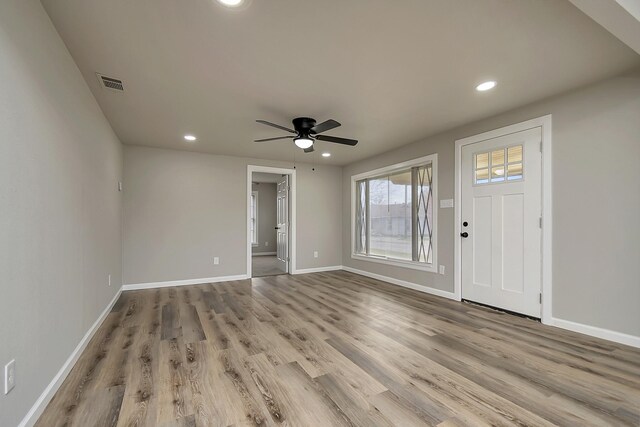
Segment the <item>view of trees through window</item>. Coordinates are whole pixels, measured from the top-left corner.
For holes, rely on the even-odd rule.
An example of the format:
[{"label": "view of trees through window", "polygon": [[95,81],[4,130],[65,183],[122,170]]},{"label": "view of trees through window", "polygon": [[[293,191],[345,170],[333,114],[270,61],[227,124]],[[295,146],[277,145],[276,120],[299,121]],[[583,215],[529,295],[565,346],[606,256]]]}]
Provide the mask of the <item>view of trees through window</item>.
[{"label": "view of trees through window", "polygon": [[400,259],[412,260],[413,256],[412,241],[412,204],[411,171],[409,170],[401,173],[369,180],[370,239],[369,246],[370,254]]},{"label": "view of trees through window", "polygon": [[418,262],[430,264],[432,260],[432,229],[433,225],[432,172],[431,163],[376,177],[356,181],[355,250],[357,254],[393,259]]}]

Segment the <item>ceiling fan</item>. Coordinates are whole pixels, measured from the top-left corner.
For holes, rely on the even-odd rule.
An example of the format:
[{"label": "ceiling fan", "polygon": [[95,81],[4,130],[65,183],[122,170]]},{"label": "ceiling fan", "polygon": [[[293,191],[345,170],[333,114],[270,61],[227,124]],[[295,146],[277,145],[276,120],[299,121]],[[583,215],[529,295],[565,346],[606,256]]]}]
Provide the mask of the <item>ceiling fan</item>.
[{"label": "ceiling fan", "polygon": [[356,140],[319,134],[341,126],[340,123],[332,119],[316,125],[316,119],[305,117],[299,117],[292,120],[294,129],[292,129],[262,120],[256,120],[256,122],[292,133],[293,135],[255,140],[254,142],[259,143],[285,139],[293,139],[296,146],[303,149],[306,154],[314,151],[313,145],[315,140],[323,141],[352,146],[354,146],[359,142]]}]

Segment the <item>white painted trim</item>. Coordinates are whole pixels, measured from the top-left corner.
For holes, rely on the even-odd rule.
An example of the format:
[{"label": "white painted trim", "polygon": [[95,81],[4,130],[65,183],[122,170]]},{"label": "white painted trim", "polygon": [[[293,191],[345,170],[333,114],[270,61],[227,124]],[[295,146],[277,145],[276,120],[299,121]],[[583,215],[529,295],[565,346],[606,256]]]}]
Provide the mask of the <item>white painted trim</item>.
[{"label": "white painted trim", "polygon": [[170,287],[214,283],[230,281],[244,280],[248,278],[248,276],[243,274],[244,275],[223,276],[204,278],[157,282],[142,283],[136,284],[129,284],[123,285],[122,289],[123,291],[147,289]]},{"label": "white painted trim", "polygon": [[250,194],[252,196],[256,195],[255,196],[255,232],[256,240],[254,243],[253,239],[253,235],[251,235],[252,245],[252,247],[259,247],[259,230],[258,226],[259,220],[259,193],[258,191],[254,191],[252,190]]},{"label": "white painted trim", "polygon": [[262,256],[272,256],[277,255],[277,252],[253,252],[252,255],[253,257]]},{"label": "white painted trim", "polygon": [[[351,176],[351,191],[350,195],[351,207],[351,227],[350,238],[351,258],[358,260],[385,264],[403,268],[413,269],[437,274],[438,270],[437,253],[438,255],[438,211],[437,207],[439,203],[438,194],[438,183],[439,179],[438,170],[438,154],[434,153],[429,155],[409,160]],[[426,164],[431,162],[432,170],[432,202],[434,207],[433,211],[432,237],[432,262],[430,265],[411,261],[406,261],[387,258],[369,256],[355,253],[355,212],[356,182],[360,180],[374,177],[417,166]]]},{"label": "white painted trim", "polygon": [[457,300],[455,293],[441,290],[421,285],[411,282],[401,280],[353,268],[347,266],[343,266],[342,269],[346,271],[383,281],[387,282],[391,284],[415,290],[429,294],[450,299]]},{"label": "white painted trim", "polygon": [[378,257],[369,255],[352,254],[351,258],[355,260],[360,261],[370,262],[388,265],[433,273],[437,273],[437,268],[435,264],[428,264],[411,261],[405,261],[397,259],[389,258]]},{"label": "white painted trim", "polygon": [[542,216],[543,220],[542,237],[542,296],[541,321],[545,324],[551,324],[552,316],[552,163],[552,115],[547,115],[526,121],[465,138],[455,141],[455,183],[454,224],[454,292],[457,300],[461,300],[461,248],[459,235],[461,231],[461,154],[463,146],[538,127],[542,128]]},{"label": "white painted trim", "polygon": [[344,269],[343,266],[339,265],[337,266],[331,266],[321,267],[302,269],[298,269],[294,274],[298,275],[299,274],[304,274],[321,272],[336,271]]},{"label": "white painted trim", "polygon": [[296,273],[296,189],[296,169],[291,169],[252,165],[247,165],[247,193],[246,197],[247,203],[246,211],[247,243],[247,264],[246,275],[249,279],[252,275],[252,252],[250,222],[250,196],[252,189],[252,172],[259,172],[288,175],[290,176],[290,185],[291,189],[289,195],[289,201],[291,213],[290,220],[290,242],[289,253],[290,259],[289,268],[291,275]]},{"label": "white painted trim", "polygon": [[123,289],[121,287],[115,295],[83,337],[58,372],[39,397],[19,424],[18,427],[31,427],[35,424],[70,372],[94,335],[108,315],[122,293]]},{"label": "white painted trim", "polygon": [[614,331],[606,329],[557,318],[551,318],[547,325],[553,326],[579,333],[603,339],[638,348],[640,348],[640,337]]}]

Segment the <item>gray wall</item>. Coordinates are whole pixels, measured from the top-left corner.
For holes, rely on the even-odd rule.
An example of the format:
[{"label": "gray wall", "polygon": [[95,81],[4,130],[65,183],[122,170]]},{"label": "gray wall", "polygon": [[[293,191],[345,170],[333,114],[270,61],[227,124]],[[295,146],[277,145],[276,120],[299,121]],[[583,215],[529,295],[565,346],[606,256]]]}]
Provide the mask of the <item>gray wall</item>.
[{"label": "gray wall", "polygon": [[640,212],[640,70],[607,81],[443,133],[387,153],[352,164],[343,169],[343,265],[453,292],[454,209],[438,209],[438,263],[446,266],[445,276],[350,259],[350,177],[357,173],[438,152],[438,185],[439,199],[454,198],[454,141],[458,139],[547,114],[553,115],[553,298],[553,317],[640,336],[640,229],[637,225]]},{"label": "gray wall", "polygon": [[254,183],[252,186],[253,191],[258,191],[258,246],[251,249],[254,254],[266,252],[276,252],[276,232],[275,227],[277,224],[277,184],[273,183]]},{"label": "gray wall", "polygon": [[[0,2],[0,183],[0,270],[2,274],[0,305],[0,367],[15,357],[17,385],[7,396],[0,392],[0,426],[14,426],[21,420],[119,289],[121,282],[121,195],[117,190],[122,164],[121,145],[108,124],[66,48],[37,0],[8,0]],[[107,275],[112,274],[112,287],[108,287]]]},{"label": "gray wall", "polygon": [[[277,162],[143,147],[126,146],[124,158],[124,283],[129,284],[204,278],[246,274],[246,214],[247,164],[282,167],[293,167],[290,163]],[[297,164],[297,228],[298,232],[297,269],[339,265],[342,259],[341,244],[342,223],[341,188],[341,168],[329,166],[316,166],[315,172],[311,170],[311,165]],[[220,265],[213,265],[214,256],[220,257]],[[313,250],[319,251],[319,258],[313,258]]]}]

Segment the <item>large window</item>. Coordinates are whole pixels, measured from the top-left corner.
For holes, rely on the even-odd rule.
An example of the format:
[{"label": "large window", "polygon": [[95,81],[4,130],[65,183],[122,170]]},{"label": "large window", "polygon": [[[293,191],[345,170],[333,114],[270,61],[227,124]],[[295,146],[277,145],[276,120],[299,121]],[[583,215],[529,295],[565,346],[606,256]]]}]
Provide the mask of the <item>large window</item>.
[{"label": "large window", "polygon": [[352,177],[353,233],[353,257],[378,262],[434,271],[435,257],[435,211],[434,207],[436,196],[435,176],[437,155],[433,155],[387,167]]},{"label": "large window", "polygon": [[252,191],[251,198],[251,241],[253,246],[258,246],[258,191]]}]

